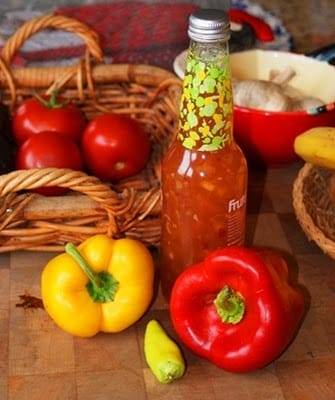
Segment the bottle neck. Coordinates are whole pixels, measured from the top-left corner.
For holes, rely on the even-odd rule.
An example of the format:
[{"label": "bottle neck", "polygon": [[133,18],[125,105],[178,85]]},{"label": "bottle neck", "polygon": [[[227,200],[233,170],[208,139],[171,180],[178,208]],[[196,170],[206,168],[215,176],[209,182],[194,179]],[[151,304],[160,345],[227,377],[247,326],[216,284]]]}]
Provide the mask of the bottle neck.
[{"label": "bottle neck", "polygon": [[233,140],[232,128],[233,118],[233,105],[228,42],[224,41],[212,43],[202,43],[191,40],[187,58],[180,107],[179,129],[177,138],[181,141],[183,146],[191,150],[206,151],[215,151],[223,148]]}]

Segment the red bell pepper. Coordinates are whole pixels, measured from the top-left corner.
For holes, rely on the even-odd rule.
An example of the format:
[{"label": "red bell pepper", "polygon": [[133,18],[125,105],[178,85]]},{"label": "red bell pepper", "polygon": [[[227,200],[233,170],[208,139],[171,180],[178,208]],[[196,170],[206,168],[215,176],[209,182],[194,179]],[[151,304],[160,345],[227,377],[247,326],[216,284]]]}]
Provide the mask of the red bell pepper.
[{"label": "red bell pepper", "polygon": [[233,246],[214,251],[203,261],[186,269],[175,281],[170,298],[170,316],[177,335],[184,345],[197,355],[207,359],[222,369],[233,372],[246,372],[262,368],[279,357],[293,339],[303,318],[305,307],[305,301],[301,288],[289,282],[287,263],[278,253],[264,248],[249,248]]}]

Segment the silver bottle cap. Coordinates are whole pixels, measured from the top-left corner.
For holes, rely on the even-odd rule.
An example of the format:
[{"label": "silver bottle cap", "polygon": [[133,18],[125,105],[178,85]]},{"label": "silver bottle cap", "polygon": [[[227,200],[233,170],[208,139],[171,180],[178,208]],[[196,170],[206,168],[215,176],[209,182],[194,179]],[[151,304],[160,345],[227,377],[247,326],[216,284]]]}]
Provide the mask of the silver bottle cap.
[{"label": "silver bottle cap", "polygon": [[230,24],[228,16],[226,12],[222,10],[216,9],[199,9],[192,14],[189,19],[189,23],[188,34],[191,39],[196,41],[205,42],[212,42],[224,40],[228,40],[230,37]]}]

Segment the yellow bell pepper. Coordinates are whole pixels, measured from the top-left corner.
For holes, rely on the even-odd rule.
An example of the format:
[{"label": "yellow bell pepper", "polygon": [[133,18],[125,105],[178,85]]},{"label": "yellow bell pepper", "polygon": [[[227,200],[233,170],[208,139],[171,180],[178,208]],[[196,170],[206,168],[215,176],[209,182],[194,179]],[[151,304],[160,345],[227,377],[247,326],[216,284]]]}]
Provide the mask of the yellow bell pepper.
[{"label": "yellow bell pepper", "polygon": [[148,249],[139,241],[127,238],[115,240],[104,235],[95,235],[86,240],[77,247],[70,243],[65,246],[65,252],[51,259],[42,271],[41,282],[41,294],[44,308],[57,325],[67,332],[77,336],[90,337],[100,332],[120,332],[133,324],[145,313],[153,297],[154,275],[154,264],[152,256]]}]

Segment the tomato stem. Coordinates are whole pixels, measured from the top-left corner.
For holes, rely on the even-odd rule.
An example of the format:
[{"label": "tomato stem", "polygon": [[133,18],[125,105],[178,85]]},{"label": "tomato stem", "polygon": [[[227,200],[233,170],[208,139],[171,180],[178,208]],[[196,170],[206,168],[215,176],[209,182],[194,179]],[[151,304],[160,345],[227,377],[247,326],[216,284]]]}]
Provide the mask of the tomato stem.
[{"label": "tomato stem", "polygon": [[45,107],[50,108],[61,108],[68,104],[70,102],[67,99],[61,102],[58,101],[58,91],[55,89],[51,91],[50,98],[48,99],[46,99],[41,96],[37,93],[35,93],[35,97],[39,100],[37,101],[41,102]]},{"label": "tomato stem", "polygon": [[245,311],[245,304],[243,299],[237,292],[227,285],[217,294],[214,303],[216,310],[220,317],[223,322],[227,323],[236,324],[240,322],[243,318]]},{"label": "tomato stem", "polygon": [[103,271],[99,273],[95,273],[87,262],[84,258],[80,253],[77,247],[72,243],[67,243],[65,246],[65,252],[73,258],[88,278],[89,280],[86,287],[90,296],[94,302],[104,303],[109,301],[113,301],[118,288],[119,283],[109,272]]}]

